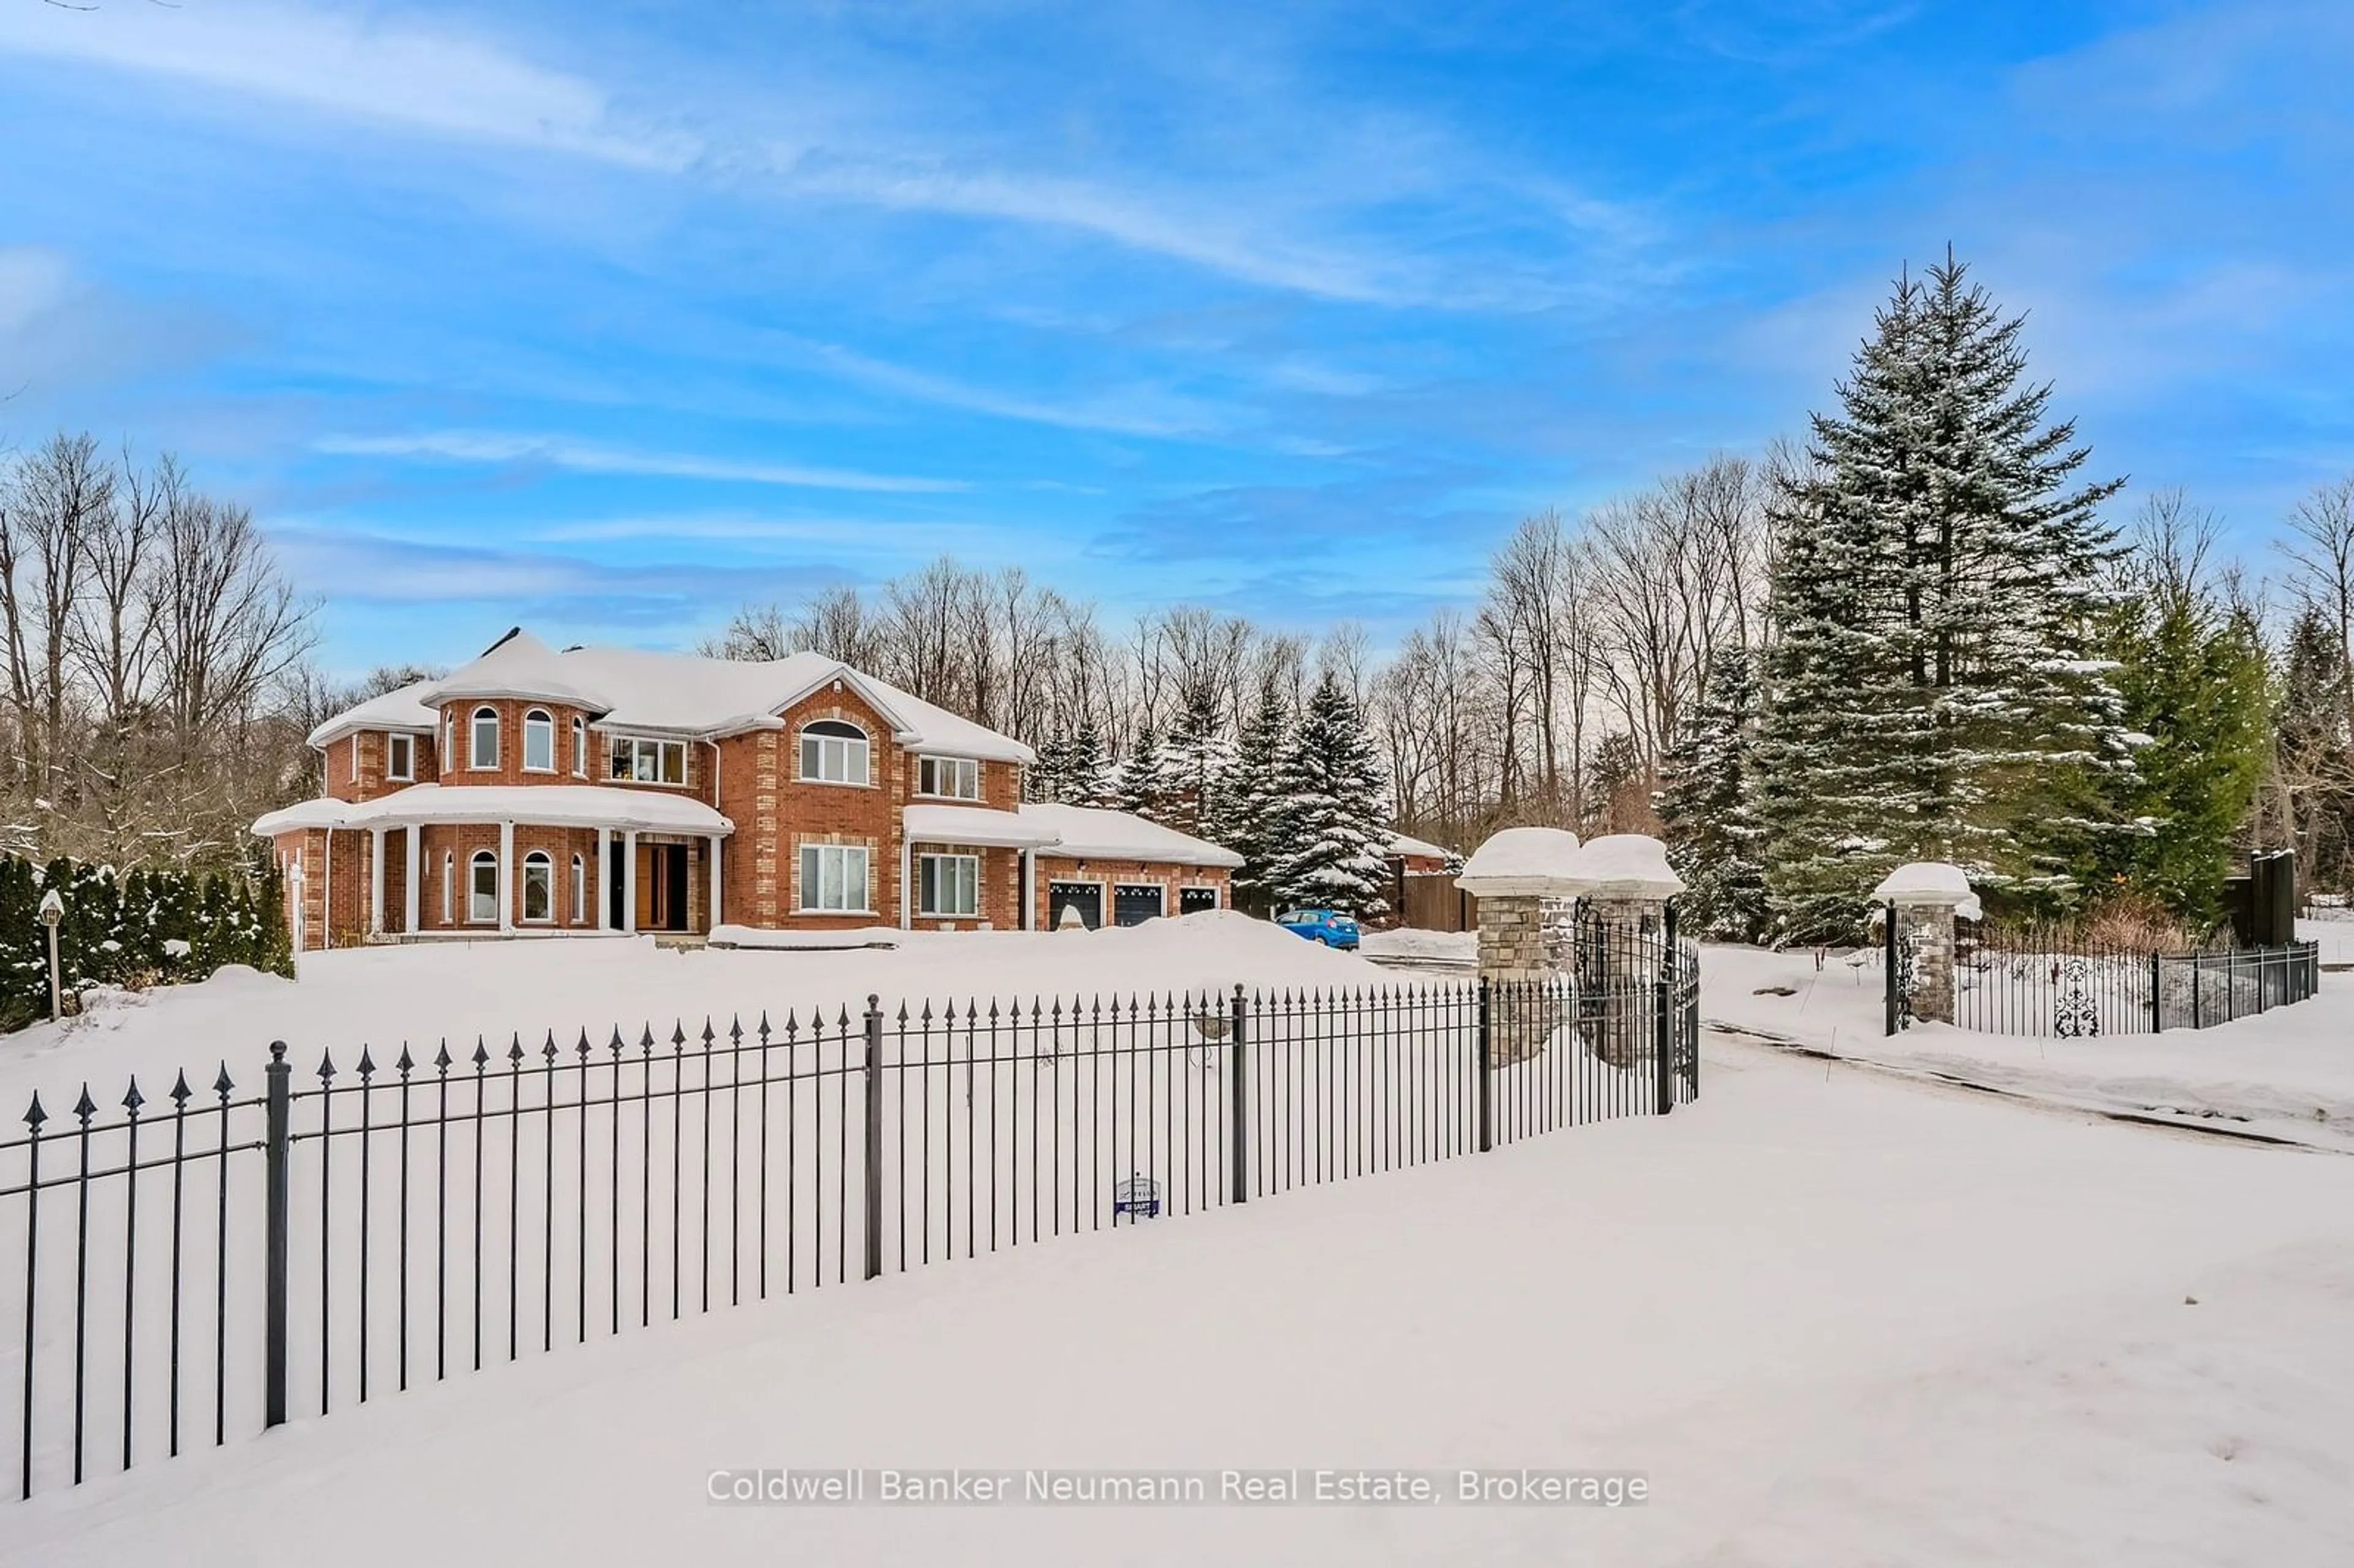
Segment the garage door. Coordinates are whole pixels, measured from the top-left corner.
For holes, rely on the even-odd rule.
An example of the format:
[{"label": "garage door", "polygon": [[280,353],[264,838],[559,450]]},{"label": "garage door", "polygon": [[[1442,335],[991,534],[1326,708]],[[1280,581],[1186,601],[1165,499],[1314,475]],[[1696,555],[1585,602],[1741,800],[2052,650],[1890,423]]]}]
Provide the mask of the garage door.
[{"label": "garage door", "polygon": [[1179,910],[1181,915],[1219,908],[1219,895],[1214,887],[1188,887],[1181,890],[1179,895]]},{"label": "garage door", "polygon": [[1051,882],[1049,885],[1048,928],[1060,928],[1066,907],[1076,908],[1087,927],[1092,930],[1102,924],[1101,886],[1094,883]]},{"label": "garage door", "polygon": [[1164,914],[1164,889],[1159,885],[1118,885],[1114,890],[1114,915],[1116,926],[1126,927],[1138,925]]}]

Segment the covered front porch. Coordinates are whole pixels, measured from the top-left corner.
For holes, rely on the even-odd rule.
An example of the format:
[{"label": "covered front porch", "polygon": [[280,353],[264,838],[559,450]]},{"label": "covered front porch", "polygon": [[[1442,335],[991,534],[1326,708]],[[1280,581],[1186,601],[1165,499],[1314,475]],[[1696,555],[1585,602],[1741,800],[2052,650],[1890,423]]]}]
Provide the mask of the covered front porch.
[{"label": "covered front porch", "polygon": [[733,825],[714,810],[688,798],[623,789],[577,786],[419,788],[369,801],[313,800],[260,819],[254,831],[273,840],[288,881],[298,951],[376,941],[636,934],[705,935],[724,919],[725,843]]}]

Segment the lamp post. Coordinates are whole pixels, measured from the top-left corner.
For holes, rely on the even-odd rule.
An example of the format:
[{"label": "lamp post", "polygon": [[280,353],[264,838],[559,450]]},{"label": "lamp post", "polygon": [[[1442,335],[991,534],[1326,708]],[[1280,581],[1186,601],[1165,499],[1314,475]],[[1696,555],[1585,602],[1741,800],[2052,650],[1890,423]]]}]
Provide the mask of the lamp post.
[{"label": "lamp post", "polygon": [[52,887],[45,893],[37,906],[37,917],[46,929],[51,1018],[56,1021],[61,1014],[61,995],[58,943],[58,929],[64,912],[64,903],[58,890]]}]

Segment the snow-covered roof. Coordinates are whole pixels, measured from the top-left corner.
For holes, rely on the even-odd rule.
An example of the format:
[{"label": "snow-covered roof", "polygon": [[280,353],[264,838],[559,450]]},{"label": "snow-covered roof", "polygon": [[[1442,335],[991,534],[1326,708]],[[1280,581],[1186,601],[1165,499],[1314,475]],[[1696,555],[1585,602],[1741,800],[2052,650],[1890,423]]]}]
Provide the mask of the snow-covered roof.
[{"label": "snow-covered roof", "polygon": [[1588,842],[1575,857],[1575,875],[1582,896],[1607,898],[1665,899],[1684,892],[1685,885],[1670,865],[1662,842],[1646,834],[1607,834]]},{"label": "snow-covered roof", "polygon": [[1018,808],[1021,818],[1053,832],[1053,853],[1073,858],[1126,859],[1209,867],[1239,868],[1244,857],[1226,848],[1124,811],[1060,804],[1030,803]]},{"label": "snow-covered roof", "polygon": [[447,677],[409,688],[399,725],[369,716],[369,704],[331,719],[312,739],[314,745],[349,729],[366,727],[432,728],[438,721],[431,705],[455,700],[500,697],[552,702],[586,709],[601,729],[693,736],[715,736],[778,726],[779,713],[836,679],[860,694],[891,723],[900,745],[947,754],[1029,765],[1036,757],[1028,746],[955,715],[822,654],[805,652],[773,661],[737,661],[633,649],[579,647],[558,651],[519,629]]},{"label": "snow-covered roof", "polygon": [[1948,863],[1910,863],[1894,868],[1871,895],[1873,903],[1894,902],[1903,905],[1925,905],[1953,907],[1964,919],[1981,918],[1980,903],[1963,868]]},{"label": "snow-covered roof", "polygon": [[431,733],[439,724],[437,711],[423,701],[423,694],[435,684],[431,681],[421,681],[379,694],[328,720],[310,734],[307,744],[321,748],[348,732],[364,728]]},{"label": "snow-covered roof", "polygon": [[593,827],[708,835],[732,832],[732,821],[710,806],[682,793],[593,785],[478,786],[450,787],[421,783],[361,803],[319,797],[257,818],[250,831],[262,838],[302,829],[390,827],[414,823],[514,821],[552,826]]},{"label": "snow-covered roof", "polygon": [[1444,860],[1451,857],[1452,853],[1434,843],[1401,833],[1394,832],[1389,835],[1386,853],[1393,855],[1407,857],[1426,857]]},{"label": "snow-covered roof", "polygon": [[1022,813],[971,806],[917,804],[906,808],[903,821],[907,840],[926,842],[989,847],[1040,847],[1056,842],[1054,828]]},{"label": "snow-covered roof", "polygon": [[1565,830],[1543,827],[1520,827],[1502,830],[1479,844],[1456,878],[1458,887],[1475,895],[1498,896],[1569,895],[1577,892],[1574,870],[1580,846],[1577,835]]}]

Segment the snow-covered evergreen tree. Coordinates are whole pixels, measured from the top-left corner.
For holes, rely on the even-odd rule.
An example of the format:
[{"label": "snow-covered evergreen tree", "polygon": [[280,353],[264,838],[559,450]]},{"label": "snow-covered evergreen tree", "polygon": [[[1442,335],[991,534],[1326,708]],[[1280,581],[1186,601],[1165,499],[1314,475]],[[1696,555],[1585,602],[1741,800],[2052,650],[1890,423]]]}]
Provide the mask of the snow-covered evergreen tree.
[{"label": "snow-covered evergreen tree", "polygon": [[1354,700],[1334,673],[1328,671],[1310,694],[1284,753],[1265,831],[1269,860],[1265,883],[1276,904],[1336,908],[1367,919],[1385,913],[1388,804],[1380,758]]},{"label": "snow-covered evergreen tree", "polygon": [[1112,782],[1112,802],[1118,809],[1156,821],[1162,821],[1172,790],[1157,734],[1150,724],[1140,729],[1127,757],[1120,762]]},{"label": "snow-covered evergreen tree", "polygon": [[1682,736],[1668,755],[1658,807],[1671,863],[1688,886],[1680,904],[1687,927],[1708,937],[1744,942],[1759,940],[1768,925],[1761,840],[1749,793],[1760,703],[1755,654],[1745,648],[1726,645],[1712,656],[1700,699],[1687,716]]},{"label": "snow-covered evergreen tree", "polygon": [[1237,739],[1226,837],[1219,841],[1245,857],[1245,864],[1235,876],[1237,903],[1244,907],[1264,910],[1271,907],[1277,895],[1271,878],[1275,867],[1284,757],[1290,740],[1291,714],[1279,688],[1270,683],[1262,686],[1258,702],[1244,723]]},{"label": "snow-covered evergreen tree", "polygon": [[1234,789],[1238,749],[1228,734],[1214,692],[1205,685],[1188,694],[1173,723],[1160,760],[1167,794],[1160,820],[1169,826],[1224,844],[1235,825]]},{"label": "snow-covered evergreen tree", "polygon": [[1023,777],[1023,798],[1031,802],[1060,802],[1068,799],[1074,752],[1073,736],[1058,729],[1041,738],[1034,747],[1037,758]]},{"label": "snow-covered evergreen tree", "polygon": [[1921,281],[1902,279],[1838,391],[1840,411],[1813,418],[1810,470],[1782,478],[1769,502],[1782,538],[1770,591],[1778,634],[1769,671],[1771,700],[1757,751],[1759,814],[1778,930],[1787,940],[1837,937],[1856,929],[1867,891],[1891,865],[1913,859],[1956,860],[1998,887],[2062,896],[2097,821],[2100,779],[2131,765],[2117,698],[2094,643],[2102,571],[2115,551],[2097,508],[2122,482],[2077,480],[2089,456],[2070,423],[2044,424],[2050,387],[2026,382],[2020,317],[2006,317],[1950,255]]}]

